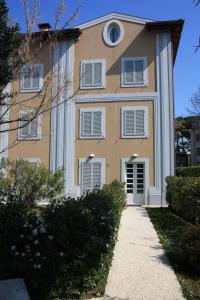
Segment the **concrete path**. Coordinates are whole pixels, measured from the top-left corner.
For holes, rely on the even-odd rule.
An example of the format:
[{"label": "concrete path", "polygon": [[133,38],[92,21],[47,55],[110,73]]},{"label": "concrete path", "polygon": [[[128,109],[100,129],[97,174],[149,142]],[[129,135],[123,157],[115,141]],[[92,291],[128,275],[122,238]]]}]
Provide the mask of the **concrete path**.
[{"label": "concrete path", "polygon": [[102,299],[123,300],[181,300],[185,299],[182,294],[180,286],[174,272],[169,264],[152,224],[146,212],[145,208],[137,207],[128,207],[123,213],[119,233],[118,241],[115,248],[113,261],[108,278],[105,295]]}]

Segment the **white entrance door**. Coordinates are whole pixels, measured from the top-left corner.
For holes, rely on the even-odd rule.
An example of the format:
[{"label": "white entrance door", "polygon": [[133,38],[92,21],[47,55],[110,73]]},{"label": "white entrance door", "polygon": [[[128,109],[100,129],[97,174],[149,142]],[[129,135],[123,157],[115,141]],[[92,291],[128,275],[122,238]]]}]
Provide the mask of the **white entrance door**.
[{"label": "white entrance door", "polygon": [[127,204],[130,205],[143,205],[145,202],[145,195],[144,176],[144,163],[126,163],[126,186],[127,200]]}]

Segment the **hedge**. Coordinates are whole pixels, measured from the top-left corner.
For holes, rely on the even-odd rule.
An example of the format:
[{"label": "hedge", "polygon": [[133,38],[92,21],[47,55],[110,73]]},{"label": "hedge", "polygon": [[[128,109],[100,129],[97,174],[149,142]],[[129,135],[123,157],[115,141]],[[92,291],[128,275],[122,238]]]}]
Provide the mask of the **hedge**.
[{"label": "hedge", "polygon": [[200,166],[192,166],[190,167],[181,167],[176,169],[176,176],[189,177],[200,177]]},{"label": "hedge", "polygon": [[190,177],[169,177],[166,179],[167,183],[166,200],[169,206],[169,208],[173,210],[181,216],[189,220],[194,223],[200,223],[200,178]]},{"label": "hedge", "polygon": [[73,199],[65,199],[55,200],[48,206],[41,211],[27,209],[27,207],[14,202],[0,205],[0,279],[4,279],[16,277],[20,277],[24,278],[32,300],[61,300],[85,298],[89,291],[91,296],[99,292],[103,292],[113,255],[113,251],[117,236],[121,213],[125,204],[125,196],[124,185],[115,180],[113,183],[103,188],[103,190],[97,190],[82,197],[78,201]]}]

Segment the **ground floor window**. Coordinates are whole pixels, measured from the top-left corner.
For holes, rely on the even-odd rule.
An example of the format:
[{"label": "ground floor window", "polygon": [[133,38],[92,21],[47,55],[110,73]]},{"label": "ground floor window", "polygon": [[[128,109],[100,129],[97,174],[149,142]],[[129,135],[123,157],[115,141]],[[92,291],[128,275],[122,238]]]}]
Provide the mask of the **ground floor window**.
[{"label": "ground floor window", "polygon": [[93,191],[96,187],[97,189],[102,188],[103,184],[105,184],[105,164],[104,159],[97,159],[91,158],[93,159],[88,158],[84,158],[79,160],[79,178],[80,184],[81,194],[83,194],[89,191]]}]

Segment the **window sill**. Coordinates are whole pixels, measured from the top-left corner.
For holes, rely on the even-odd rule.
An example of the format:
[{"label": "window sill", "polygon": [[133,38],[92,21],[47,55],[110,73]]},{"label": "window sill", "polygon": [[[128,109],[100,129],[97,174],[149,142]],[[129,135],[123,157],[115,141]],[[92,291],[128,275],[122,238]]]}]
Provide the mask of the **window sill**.
[{"label": "window sill", "polygon": [[150,137],[146,135],[144,136],[126,136],[122,135],[121,138],[122,139],[147,139]]},{"label": "window sill", "polygon": [[104,89],[107,87],[105,86],[90,86],[84,87],[86,86],[80,86],[80,89],[83,90],[97,89]]},{"label": "window sill", "polygon": [[32,137],[34,138],[28,137],[18,137],[18,141],[37,141],[41,140],[41,137]]},{"label": "window sill", "polygon": [[20,89],[20,93],[37,93],[42,91],[42,88],[38,88],[40,89],[31,89],[23,90],[25,89]]},{"label": "window sill", "polygon": [[105,136],[100,136],[102,137],[96,136],[90,136],[84,137],[86,136],[82,137],[84,136],[79,136],[79,139],[82,140],[89,140],[93,139],[97,140],[101,140],[105,139]]},{"label": "window sill", "polygon": [[149,85],[147,83],[143,83],[133,84],[123,84],[125,83],[121,84],[122,89],[123,88],[136,87],[146,87]]}]

